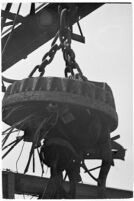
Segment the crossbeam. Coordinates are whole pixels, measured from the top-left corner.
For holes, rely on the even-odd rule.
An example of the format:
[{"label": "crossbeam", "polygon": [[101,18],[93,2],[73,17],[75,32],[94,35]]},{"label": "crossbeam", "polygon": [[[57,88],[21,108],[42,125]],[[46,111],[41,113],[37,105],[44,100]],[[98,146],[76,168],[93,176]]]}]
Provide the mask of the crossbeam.
[{"label": "crossbeam", "polygon": [[[49,180],[48,178],[34,176],[21,174],[8,171],[3,171],[2,174],[3,194],[3,198],[14,199],[15,194],[20,194],[33,195],[37,196],[42,194]],[[93,199],[97,198],[97,187],[93,185],[81,184],[77,184],[76,191],[76,199]],[[112,188],[107,188],[106,191],[106,197],[109,198],[132,198],[133,196],[133,192],[131,191],[118,189]],[[64,182],[64,187],[67,191],[69,188],[69,184],[68,182]]]},{"label": "crossbeam", "polygon": [[[11,67],[13,65],[18,62],[22,59],[24,59],[31,53],[42,45],[44,44],[54,37],[57,31],[58,27],[58,18],[59,20],[58,11],[58,3],[49,3],[40,10],[33,15],[29,15],[25,17],[23,17],[23,19],[20,17],[23,23],[14,29],[12,36],[9,42],[5,52],[2,56],[2,71],[4,71]],[[78,16],[73,16],[70,20],[71,24],[73,25],[78,19],[79,18],[81,19],[98,8],[104,4],[105,3],[75,3],[78,8]],[[9,31],[2,39],[2,49],[3,49],[9,36],[10,32]],[[8,13],[8,17],[12,17],[12,13]],[[64,6],[69,6],[68,3],[64,4]],[[2,12],[2,14],[6,15],[6,12]]]},{"label": "crossbeam", "polygon": [[[10,13],[12,12],[2,10],[1,12],[1,16],[8,19],[13,20],[15,19],[16,14],[14,13]],[[22,22],[24,18],[23,16],[19,15],[18,14],[17,21],[18,22]]]},{"label": "crossbeam", "polygon": [[[4,26],[5,26],[6,19],[7,18],[1,15],[2,17],[1,23],[1,27],[2,31]],[[12,4],[11,3],[7,3],[5,10],[5,12],[9,12],[11,8]]]}]

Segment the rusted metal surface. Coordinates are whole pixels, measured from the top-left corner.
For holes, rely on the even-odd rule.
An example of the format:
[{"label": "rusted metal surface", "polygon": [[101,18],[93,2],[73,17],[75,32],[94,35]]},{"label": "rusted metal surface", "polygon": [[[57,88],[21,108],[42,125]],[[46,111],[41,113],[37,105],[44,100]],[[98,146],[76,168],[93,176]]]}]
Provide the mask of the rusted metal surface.
[{"label": "rusted metal surface", "polygon": [[[90,109],[95,112],[99,112],[105,119],[105,115],[109,118],[110,126],[111,131],[115,129],[117,125],[118,120],[117,115],[115,108],[113,96],[111,91],[105,88],[99,87],[94,84],[95,83],[89,82],[84,82],[77,80],[72,80],[63,78],[45,77],[40,78],[28,78],[21,81],[18,81],[8,87],[3,100],[3,107],[4,111],[3,114],[3,118],[4,122],[10,125],[21,119],[25,116],[31,114],[31,112],[40,113],[37,115],[37,119],[40,117],[45,114],[48,103],[53,102],[57,103],[60,105],[68,104],[72,107],[76,107],[76,111],[80,107],[85,109],[80,109],[86,112],[86,109]],[[5,119],[6,115],[16,106],[22,106],[17,109],[19,110],[14,111],[10,117]],[[36,123],[38,124],[38,119]],[[33,126],[35,124],[32,122]]]},{"label": "rusted metal surface", "polygon": [[[80,170],[81,166],[98,184],[97,197],[106,198],[106,181],[111,165],[114,165],[113,159],[118,158],[124,161],[125,150],[122,146],[115,142],[118,136],[110,139],[110,132],[116,129],[118,122],[118,117],[116,111],[113,95],[110,87],[105,83],[100,83],[75,79],[52,77],[31,77],[20,81],[17,81],[8,87],[3,100],[3,121],[11,126],[11,131],[9,131],[3,140],[3,145],[12,131],[12,127],[24,130],[24,135],[21,137],[26,141],[32,142],[32,145],[24,174],[28,172],[30,162],[33,156],[33,170],[35,170],[34,150],[40,148],[39,156],[41,163],[50,167],[51,173],[51,177],[46,189],[41,198],[45,199],[76,198],[76,184],[81,181]],[[87,168],[84,162],[85,159],[102,159],[102,164],[98,178],[94,177]],[[63,186],[63,179],[62,172],[65,171],[69,179],[69,190],[67,193]],[[10,151],[11,147],[3,157]],[[43,140],[43,144],[41,145],[41,140]]]},{"label": "rusted metal surface", "polygon": [[[21,22],[21,23],[18,27],[17,26],[13,32],[12,37],[8,44],[8,46],[5,53],[2,58],[2,71],[6,70],[16,63],[22,59],[24,59],[31,53],[42,45],[48,41],[53,38],[57,31],[58,27],[58,3],[49,3],[44,7],[33,15],[29,15],[25,17],[22,17]],[[77,21],[78,17],[81,19],[98,8],[104,4],[105,3],[76,3],[76,6],[78,6],[78,15],[70,19],[70,22],[73,24]],[[2,39],[2,50],[5,45],[10,33],[7,33]],[[63,3],[62,5],[66,7],[69,7],[71,3]]]},{"label": "rusted metal surface", "polygon": [[[75,79],[52,77],[33,77],[18,81],[17,81],[8,87],[3,100],[3,121],[11,126],[11,131],[9,131],[3,140],[3,147],[13,128],[17,128],[24,131],[24,141],[30,141],[32,144],[24,174],[28,171],[32,156],[34,157],[34,150],[41,147],[39,155],[41,162],[50,167],[51,173],[51,178],[44,195],[41,195],[43,199],[75,198],[76,192],[76,184],[81,180],[80,171],[81,166],[98,184],[98,188],[97,192],[99,197],[103,198],[107,195],[105,193],[106,179],[110,168],[113,164],[113,159],[118,158],[124,160],[125,152],[122,146],[115,142],[118,137],[110,138],[110,132],[116,129],[118,124],[118,120],[113,95],[110,87],[105,83],[100,83]],[[102,159],[102,164],[100,170],[99,177],[95,178],[88,170],[84,162],[85,159]],[[70,187],[68,192],[66,192],[62,185],[63,181],[62,171],[65,171],[69,178],[70,183],[69,184]],[[35,172],[35,162],[33,159],[33,169]],[[43,140],[43,144],[41,145],[41,140]]]},{"label": "rusted metal surface", "polygon": [[[43,174],[43,164],[47,165],[50,169],[51,176],[43,193],[39,198],[46,199],[76,198],[76,184],[81,181],[80,168],[83,168],[90,177],[96,181],[98,186],[96,194],[97,198],[107,198],[106,191],[106,181],[111,165],[115,165],[113,159],[119,159],[124,160],[125,150],[121,145],[114,141],[120,137],[118,136],[111,138],[110,133],[116,129],[118,125],[118,117],[116,111],[114,99],[111,88],[105,83],[88,81],[82,72],[75,60],[75,55],[71,47],[71,32],[73,23],[82,17],[80,13],[72,12],[72,8],[80,11],[79,4],[62,4],[62,7],[56,7],[60,4],[46,4],[47,12],[42,12],[42,16],[39,15],[39,12],[35,13],[35,4],[32,2],[30,14],[17,29],[12,28],[13,32],[10,33],[15,36],[17,30],[24,33],[25,29],[20,31],[20,28],[30,27],[30,34],[28,28],[26,34],[30,37],[31,33],[34,33],[31,42],[41,34],[48,34],[50,38],[50,31],[43,29],[49,27],[53,28],[52,35],[59,25],[57,23],[60,12],[60,27],[52,43],[54,45],[49,52],[44,55],[41,65],[36,66],[31,73],[28,78],[19,81],[15,81],[7,89],[3,101],[3,121],[11,127],[3,132],[4,137],[2,143],[3,150],[10,146],[9,150],[3,155],[3,158],[22,140],[33,143],[32,144],[24,174],[28,172],[31,160],[33,159],[33,172],[35,172],[35,150],[37,150]],[[48,77],[42,77],[45,71],[45,66],[52,61],[56,51],[62,48],[64,60],[66,64],[65,75],[66,78]],[[102,163],[100,169],[98,178],[94,177],[88,169],[84,161],[86,159],[101,159]],[[16,137],[16,140],[5,146],[6,141],[16,128],[24,131],[24,135]],[[39,40],[35,48],[35,42],[33,47],[30,43],[30,48],[23,48],[24,51],[19,52],[19,60],[31,52],[39,46]],[[69,189],[67,192],[63,186],[63,170],[69,178]],[[13,37],[9,37],[4,46],[2,54],[3,58],[8,49],[9,41],[12,42]],[[38,69],[41,73],[39,77],[32,77],[34,72]],[[57,37],[59,37],[61,44],[57,46],[56,43]],[[94,10],[98,4],[92,4],[93,6],[90,12]],[[13,197],[13,192],[8,191],[8,195]],[[82,8],[82,16],[87,11]],[[73,69],[77,69],[78,74],[74,74]],[[17,14],[18,15],[21,6],[20,2]],[[13,58],[12,62],[18,62]],[[14,191],[13,187],[8,190]],[[70,16],[68,20],[65,17]],[[71,9],[70,13],[67,8]],[[42,25],[40,23],[43,18]],[[50,57],[48,61],[46,57]],[[71,73],[70,77],[67,73]],[[10,187],[10,181],[8,183]]]},{"label": "rusted metal surface", "polygon": [[[104,158],[104,154],[107,149],[107,145],[103,146],[104,142],[103,138],[107,139],[107,132],[103,130],[101,134],[102,140],[98,140],[99,138],[96,129],[93,133],[88,131],[88,126],[94,122],[96,126],[97,122],[96,115],[93,115],[93,119],[89,118],[89,113],[97,114],[100,119],[104,119],[104,122],[111,126],[110,129],[112,130],[116,128],[118,121],[113,97],[112,92],[110,88],[106,83],[104,88],[104,83],[90,82],[89,81],[85,82],[76,80],[72,80],[64,78],[49,77],[41,78],[28,78],[21,81],[17,81],[13,84],[9,86],[5,94],[3,101],[3,121],[9,125],[13,125],[20,121],[26,117],[33,115],[33,117],[26,119],[25,123],[19,126],[15,126],[18,128],[25,131],[25,141],[33,141],[34,135],[38,127],[42,121],[49,113],[48,109],[50,103],[58,104],[58,110],[62,111],[60,118],[62,119],[57,123],[52,131],[52,136],[57,137],[59,132],[65,134],[63,135],[69,136],[72,142],[78,143],[78,146],[85,147],[86,151],[83,158],[90,159],[100,159]],[[115,149],[118,151],[112,152],[114,159],[117,158],[124,160],[125,151],[122,146],[115,147],[116,143],[112,141],[112,145],[111,149]],[[69,111],[67,110],[69,105]],[[65,110],[65,114],[63,111],[62,110]],[[73,121],[73,124],[70,122]],[[72,135],[74,138],[73,140]]]}]

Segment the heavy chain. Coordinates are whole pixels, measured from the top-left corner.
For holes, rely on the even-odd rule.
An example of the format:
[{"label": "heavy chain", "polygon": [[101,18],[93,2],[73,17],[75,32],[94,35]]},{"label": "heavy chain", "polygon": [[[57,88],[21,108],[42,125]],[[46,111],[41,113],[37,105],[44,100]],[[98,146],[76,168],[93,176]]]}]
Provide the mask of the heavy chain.
[{"label": "heavy chain", "polygon": [[67,9],[63,9],[61,12],[60,23],[60,36],[59,36],[61,44],[63,54],[63,58],[64,58],[66,64],[65,73],[65,77],[68,77],[68,73],[71,73],[71,77],[72,75],[73,79],[75,75],[73,70],[76,69],[77,69],[78,72],[81,79],[84,80],[85,80],[85,77],[84,77],[82,72],[78,64],[75,60],[75,54],[71,47],[71,36],[72,28],[69,24],[68,17],[69,13]]},{"label": "heavy chain", "polygon": [[46,66],[51,63],[54,58],[54,57],[56,53],[61,47],[60,45],[55,44],[51,47],[50,51],[45,54],[42,59],[42,63],[39,65],[35,66],[31,73],[30,72],[29,77],[30,77],[34,76],[32,75],[36,72],[37,68],[40,73],[40,77],[42,77],[44,75]]},{"label": "heavy chain", "polygon": [[[58,50],[62,49],[63,55],[63,57],[65,61],[66,67],[64,73],[65,73],[65,77],[69,77],[68,74],[70,72],[73,79],[75,75],[73,70],[76,69],[78,72],[79,76],[82,80],[86,80],[85,79],[79,66],[75,60],[75,54],[73,50],[71,48],[71,36],[72,28],[69,24],[69,16],[68,18],[69,13],[67,9],[65,8],[66,9],[61,9],[60,14],[60,21],[59,30],[56,34],[54,39],[51,45],[51,47],[50,51],[45,54],[42,59],[42,63],[39,65],[35,66],[31,73],[29,75],[31,78],[36,71],[37,69],[40,73],[40,77],[44,75],[46,66],[51,63],[54,58],[55,55]],[[60,43],[60,45],[57,45],[56,42],[59,37]]]}]

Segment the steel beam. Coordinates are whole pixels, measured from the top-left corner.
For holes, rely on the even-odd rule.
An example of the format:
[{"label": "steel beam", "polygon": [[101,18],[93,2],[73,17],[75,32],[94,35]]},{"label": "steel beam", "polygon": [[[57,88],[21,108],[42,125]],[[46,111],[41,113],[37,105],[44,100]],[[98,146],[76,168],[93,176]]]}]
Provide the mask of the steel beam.
[{"label": "steel beam", "polygon": [[[1,12],[1,16],[4,18],[12,20],[14,20],[16,15],[15,13],[12,13],[8,11],[2,10]],[[19,15],[18,14],[17,21],[18,22],[22,22],[24,18],[23,16]]]},{"label": "steel beam", "polygon": [[[6,17],[2,16],[2,13],[1,16],[2,17],[1,24],[1,28],[3,31],[3,27],[5,26],[6,21]],[[13,3],[7,3],[5,10],[5,12],[9,12],[11,8],[12,4]]]},{"label": "steel beam", "polygon": [[[14,190],[14,194],[18,194],[35,195],[35,196],[42,195],[42,193],[44,190],[49,180],[49,179],[41,177],[34,176],[15,173],[7,171],[3,171],[2,173],[3,191],[3,198],[13,198],[13,196],[11,192],[9,196],[9,192],[8,188],[12,181],[12,186],[12,193]],[[77,184],[76,195],[76,199],[88,199],[97,198],[97,187],[92,185],[81,184]],[[117,189],[111,188],[107,188],[106,190],[106,194],[107,198],[131,198],[133,197],[133,193],[132,191]],[[64,188],[67,190],[69,186],[67,182],[64,183]],[[11,177],[12,175],[12,179]]]},{"label": "steel beam", "polygon": [[15,174],[12,172],[7,172],[7,174],[2,174],[3,178],[3,196],[8,199],[14,199],[15,195]]},{"label": "steel beam", "polygon": [[[58,7],[59,3],[49,3],[44,7],[33,15],[29,15],[25,17],[23,17],[22,24],[15,28],[13,32],[12,36],[8,43],[5,53],[2,56],[2,71],[4,71],[11,67],[13,65],[18,62],[22,59],[24,59],[31,53],[42,45],[44,44],[54,37],[58,28],[58,18],[59,20],[58,11]],[[71,24],[73,24],[77,21],[78,17],[81,19],[98,8],[104,4],[105,3],[76,3],[76,6],[78,6],[78,11],[79,15],[71,18],[70,20]],[[5,45],[10,33],[7,33],[2,39],[2,49],[3,49]],[[62,3],[63,6],[69,6],[69,4],[68,3],[64,4]]]}]

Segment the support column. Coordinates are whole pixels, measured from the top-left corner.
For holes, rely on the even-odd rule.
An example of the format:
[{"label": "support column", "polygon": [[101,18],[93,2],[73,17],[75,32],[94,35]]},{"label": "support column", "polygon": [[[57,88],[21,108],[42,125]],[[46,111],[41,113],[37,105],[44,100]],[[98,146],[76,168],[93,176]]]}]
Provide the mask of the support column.
[{"label": "support column", "polygon": [[5,185],[7,186],[5,186],[6,190],[4,188],[3,191],[3,198],[10,199],[14,199],[15,197],[15,177],[14,173],[10,172],[7,172],[9,173],[5,176],[7,176]]}]

